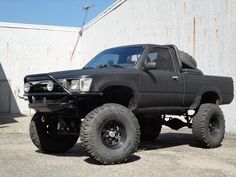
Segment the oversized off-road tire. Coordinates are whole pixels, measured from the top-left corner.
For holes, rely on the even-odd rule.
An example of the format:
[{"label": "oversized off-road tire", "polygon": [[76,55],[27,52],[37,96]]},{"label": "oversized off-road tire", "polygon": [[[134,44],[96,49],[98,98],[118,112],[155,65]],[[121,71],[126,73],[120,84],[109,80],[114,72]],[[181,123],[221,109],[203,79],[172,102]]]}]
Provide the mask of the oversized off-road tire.
[{"label": "oversized off-road tire", "polygon": [[135,152],[139,143],[140,137],[140,130],[138,121],[134,114],[130,110],[123,106],[118,104],[105,104],[97,108],[92,111],[87,115],[82,123],[81,130],[81,140],[83,145],[92,158],[103,164],[114,164],[124,162]]},{"label": "oversized off-road tire", "polygon": [[195,59],[190,55],[187,53],[183,51],[179,51],[180,58],[181,62],[189,67],[194,68],[192,69],[197,68],[197,64]]},{"label": "oversized off-road tire", "polygon": [[199,109],[197,113],[193,118],[192,127],[192,131],[197,141],[202,145],[209,148],[212,148],[220,146],[222,141],[224,137],[225,129],[225,122],[223,113],[219,107],[215,104],[208,103],[206,104],[202,104]]},{"label": "oversized off-road tire", "polygon": [[161,116],[153,117],[138,116],[140,117],[138,119],[140,127],[141,135],[140,137],[141,141],[154,141],[159,135],[161,131],[162,125],[162,121]]},{"label": "oversized off-road tire", "polygon": [[58,135],[56,131],[57,127],[58,120],[54,117],[51,117],[54,115],[49,115],[40,113],[36,113],[33,117],[30,123],[29,133],[32,141],[37,148],[43,152],[48,153],[61,153],[66,151],[73,147],[76,143],[78,139],[78,136],[74,135]]}]

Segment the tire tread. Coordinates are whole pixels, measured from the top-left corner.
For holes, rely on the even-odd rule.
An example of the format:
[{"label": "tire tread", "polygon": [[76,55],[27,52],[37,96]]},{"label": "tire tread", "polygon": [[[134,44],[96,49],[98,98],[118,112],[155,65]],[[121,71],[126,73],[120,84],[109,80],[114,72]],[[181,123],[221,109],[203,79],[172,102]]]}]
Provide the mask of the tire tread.
[{"label": "tire tread", "polygon": [[[121,163],[127,161],[128,157],[124,156],[121,154],[120,158],[118,160],[113,158],[114,159],[107,158],[106,156],[99,152],[99,149],[92,144],[90,140],[91,138],[91,133],[93,126],[91,125],[95,123],[94,119],[95,115],[99,113],[101,111],[103,111],[110,107],[127,110],[133,114],[132,112],[125,107],[121,105],[117,104],[109,103],[110,104],[105,104],[95,109],[89,113],[88,114],[85,118],[83,122],[82,121],[81,131],[80,136],[81,134],[81,141],[83,146],[90,155],[93,158],[99,162],[103,164],[114,164]],[[140,133],[139,126],[138,122],[135,116],[130,116],[126,111],[126,115],[128,119],[129,118],[135,128],[136,132],[137,130],[137,135],[133,141],[132,147],[129,147],[130,150],[131,148],[130,155],[137,150],[137,149],[139,142]]]},{"label": "tire tread", "polygon": [[[224,116],[222,110],[216,105],[211,103],[207,103],[201,105],[196,115],[194,116],[193,121],[193,127],[192,132],[194,135],[197,141],[202,145],[207,147],[212,148],[220,146],[221,143],[224,137],[225,129],[225,123]],[[220,139],[217,141],[220,142],[216,145],[211,143],[211,138],[208,133],[208,127],[206,127],[208,119],[207,117],[209,113],[209,111],[216,111],[221,115],[222,123],[222,129]]]}]

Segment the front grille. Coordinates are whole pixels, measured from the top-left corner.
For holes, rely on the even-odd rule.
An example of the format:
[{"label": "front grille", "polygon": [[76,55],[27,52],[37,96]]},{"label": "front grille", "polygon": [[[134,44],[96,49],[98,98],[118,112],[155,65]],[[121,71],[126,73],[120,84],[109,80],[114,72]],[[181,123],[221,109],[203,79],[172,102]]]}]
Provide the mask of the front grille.
[{"label": "front grille", "polygon": [[33,82],[31,83],[32,85],[30,89],[30,92],[28,93],[45,93],[60,92],[64,92],[64,89],[58,84],[54,82],[54,87],[52,91],[48,91],[47,88],[47,82],[49,81],[44,81],[42,82]]},{"label": "front grille", "polygon": [[[31,84],[30,91],[27,93],[31,95],[27,98],[29,98],[29,102],[32,103],[38,103],[36,104],[45,103],[55,103],[59,101],[65,97],[65,93],[66,93],[62,86],[60,86],[57,82],[47,79],[49,80],[33,81],[28,82]],[[48,92],[47,85],[49,81],[53,81],[53,90]]]}]

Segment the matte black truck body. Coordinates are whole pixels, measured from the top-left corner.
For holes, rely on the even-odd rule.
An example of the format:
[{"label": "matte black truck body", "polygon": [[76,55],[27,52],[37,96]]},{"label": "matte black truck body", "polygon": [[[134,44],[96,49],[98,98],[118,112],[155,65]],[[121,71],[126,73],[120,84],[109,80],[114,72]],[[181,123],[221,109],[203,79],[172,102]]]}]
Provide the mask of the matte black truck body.
[{"label": "matte black truck body", "polygon": [[[167,45],[163,46],[147,44],[118,47],[105,50],[99,54],[82,69],[26,76],[24,80],[25,84],[25,95],[29,101],[29,107],[37,110],[30,123],[30,136],[32,141],[41,151],[49,153],[59,153],[67,151],[75,145],[79,137],[86,151],[96,160],[103,164],[111,164],[124,162],[135,152],[140,141],[153,141],[159,136],[163,124],[176,130],[185,126],[191,128],[195,138],[201,144],[211,148],[220,146],[224,137],[225,127],[225,119],[219,105],[231,103],[233,96],[233,81],[231,77],[208,76],[203,74],[197,67],[196,61],[188,54],[179,50],[173,45]],[[185,118],[185,121],[179,119],[179,115]]]},{"label": "matte black truck body", "polygon": [[[66,108],[74,108],[81,100],[85,100],[89,97],[103,97],[105,90],[112,87],[129,88],[133,95],[135,102],[135,107],[133,111],[139,113],[157,112],[170,113],[178,113],[185,110],[193,109],[193,110],[197,109],[202,101],[215,102],[217,101],[217,104],[229,104],[233,98],[233,83],[232,78],[228,77],[210,76],[204,75],[199,69],[183,68],[179,58],[178,49],[172,45],[163,46],[155,45],[136,45],[132,46],[123,46],[126,47],[142,46],[144,50],[140,58],[135,66],[130,68],[124,68],[108,67],[92,69],[86,69],[65,71],[36,75],[29,75],[25,77],[25,82],[42,81],[53,80],[60,89],[56,89],[51,92],[46,90],[46,85],[37,84],[32,87],[40,87],[37,89],[33,89],[27,93],[24,94],[29,97],[30,107],[42,112],[47,111],[57,111]],[[165,48],[170,52],[174,70],[172,71],[166,71],[155,69],[145,69],[144,62],[147,57],[147,54],[154,48]],[[89,92],[82,92],[74,93],[69,91],[65,86],[61,85],[58,80],[65,79],[75,79],[83,77],[93,78]]]}]

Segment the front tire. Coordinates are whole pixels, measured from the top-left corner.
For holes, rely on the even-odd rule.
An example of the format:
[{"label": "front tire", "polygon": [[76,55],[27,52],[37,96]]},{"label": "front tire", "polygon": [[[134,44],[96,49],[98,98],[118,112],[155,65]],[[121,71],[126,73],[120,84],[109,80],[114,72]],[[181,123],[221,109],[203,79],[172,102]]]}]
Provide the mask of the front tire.
[{"label": "front tire", "polygon": [[73,135],[61,135],[57,134],[56,129],[58,121],[55,117],[51,117],[54,115],[49,115],[40,113],[36,113],[33,117],[30,123],[29,133],[32,141],[37,148],[43,152],[48,153],[61,153],[66,151],[73,147],[76,143],[78,139],[79,136]]},{"label": "front tire", "polygon": [[139,125],[136,117],[130,110],[123,106],[118,104],[106,104],[97,108],[92,111],[87,115],[82,123],[81,130],[81,140],[86,150],[90,155],[94,159],[103,164],[114,164],[123,162],[127,160],[135,151],[139,143],[140,135]]},{"label": "front tire", "polygon": [[197,113],[193,118],[192,129],[193,134],[197,140],[200,144],[206,147],[213,148],[220,146],[222,141],[224,137],[225,129],[225,122],[223,113],[219,107],[220,106],[218,106],[214,104],[208,103],[206,104],[202,104],[199,109]]}]

